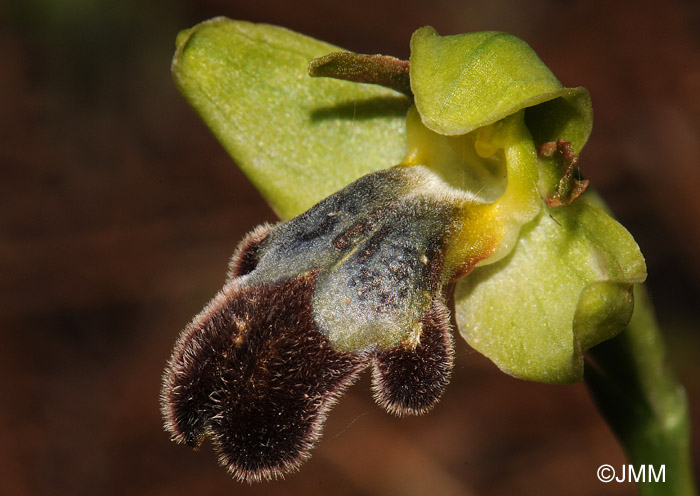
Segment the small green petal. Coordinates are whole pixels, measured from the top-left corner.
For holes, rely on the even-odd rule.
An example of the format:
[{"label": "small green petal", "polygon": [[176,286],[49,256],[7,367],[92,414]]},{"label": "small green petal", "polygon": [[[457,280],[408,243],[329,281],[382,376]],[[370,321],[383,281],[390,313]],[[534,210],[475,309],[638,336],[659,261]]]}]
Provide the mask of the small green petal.
[{"label": "small green petal", "polygon": [[646,266],[638,247],[629,233],[618,223],[588,200],[588,194],[573,203],[553,210],[546,209],[531,223],[523,227],[520,238],[510,256],[494,264],[477,268],[467,277],[458,282],[456,290],[456,319],[461,332],[470,345],[494,361],[499,368],[515,377],[549,383],[570,383],[582,380],[584,351],[618,333],[627,325],[633,308],[632,284],[646,279]]},{"label": "small green petal", "polygon": [[172,69],[177,86],[254,185],[282,218],[293,217],[363,175],[399,163],[405,152],[405,117],[410,102],[404,95],[385,88],[325,78],[312,78],[307,74],[310,60],[340,50],[333,46],[279,27],[216,18],[179,33]]},{"label": "small green petal", "polygon": [[523,108],[530,107],[526,119],[537,144],[561,138],[571,142],[578,152],[590,135],[592,120],[590,97],[584,88],[565,89],[531,48],[522,40],[512,35],[499,32],[480,32],[441,37],[431,26],[416,30],[411,40],[410,77],[416,105],[425,125],[437,133],[448,135],[462,135],[501,119]]},{"label": "small green petal", "polygon": [[535,106],[527,108],[525,120],[533,136],[535,144],[539,146],[544,143],[555,141],[560,138],[570,142],[575,153],[579,153],[585,144],[592,130],[593,113],[591,99],[587,90],[581,86],[576,88],[564,88],[558,93],[558,97]]}]

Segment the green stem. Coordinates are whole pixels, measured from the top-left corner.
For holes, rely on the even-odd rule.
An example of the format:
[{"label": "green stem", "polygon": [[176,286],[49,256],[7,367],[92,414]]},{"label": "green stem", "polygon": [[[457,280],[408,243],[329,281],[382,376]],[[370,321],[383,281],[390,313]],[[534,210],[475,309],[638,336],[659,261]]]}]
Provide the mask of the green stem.
[{"label": "green stem", "polygon": [[[647,469],[647,483],[638,482],[639,494],[643,496],[671,495],[676,496],[691,496],[696,494],[690,451],[690,420],[685,391],[675,378],[668,366],[665,347],[647,294],[643,286],[637,285],[635,289],[636,302],[633,316],[625,331],[612,340],[605,342],[590,350],[585,373],[585,380],[600,410],[621,442],[635,470],[644,465]],[[665,482],[649,482],[649,464],[658,473],[661,467],[665,465]]]}]

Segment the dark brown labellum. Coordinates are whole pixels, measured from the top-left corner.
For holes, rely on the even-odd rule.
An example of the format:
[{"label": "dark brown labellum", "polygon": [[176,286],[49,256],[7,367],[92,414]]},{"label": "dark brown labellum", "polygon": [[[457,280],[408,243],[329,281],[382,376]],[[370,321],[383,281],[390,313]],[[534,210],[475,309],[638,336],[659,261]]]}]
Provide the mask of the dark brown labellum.
[{"label": "dark brown labellum", "polygon": [[452,340],[440,273],[444,239],[450,228],[451,210],[435,200],[416,194],[411,173],[404,169],[392,169],[365,176],[293,220],[272,226],[261,226],[245,237],[234,254],[225,286],[182,333],[165,371],[161,401],[166,427],[175,441],[195,446],[210,436],[221,462],[236,478],[251,481],[278,477],[300,466],[319,437],[328,410],[365,367],[372,366],[375,398],[387,411],[399,415],[424,413],[436,404],[448,381],[453,359]]}]

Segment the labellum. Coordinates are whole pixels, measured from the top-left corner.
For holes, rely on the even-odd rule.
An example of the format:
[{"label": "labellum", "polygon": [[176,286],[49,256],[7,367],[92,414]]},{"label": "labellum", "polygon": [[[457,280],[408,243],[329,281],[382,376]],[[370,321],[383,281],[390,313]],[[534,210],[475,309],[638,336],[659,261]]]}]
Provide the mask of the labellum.
[{"label": "labellum", "polygon": [[375,400],[389,412],[399,415],[424,413],[435,405],[448,381],[453,359],[449,314],[445,305],[444,285],[450,280],[443,272],[443,251],[447,236],[454,230],[454,206],[422,193],[426,174],[418,168],[393,168],[363,177],[289,222],[261,226],[245,238],[231,260],[229,278],[222,290],[182,333],[166,370],[162,398],[166,426],[176,441],[197,446],[205,436],[211,437],[222,463],[239,479],[256,480],[278,476],[300,465],[319,436],[327,411],[361,371],[371,366]]}]

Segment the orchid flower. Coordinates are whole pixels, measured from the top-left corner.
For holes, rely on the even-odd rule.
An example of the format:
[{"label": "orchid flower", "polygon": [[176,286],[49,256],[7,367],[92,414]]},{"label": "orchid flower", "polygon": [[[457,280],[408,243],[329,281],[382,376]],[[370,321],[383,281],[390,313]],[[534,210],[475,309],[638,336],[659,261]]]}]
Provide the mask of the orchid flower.
[{"label": "orchid flower", "polygon": [[506,33],[484,32],[442,37],[431,27],[420,28],[412,37],[410,61],[351,53],[282,28],[216,18],[179,34],[173,68],[176,84],[218,139],[283,220],[255,228],[235,250],[224,287],[183,331],[165,371],[161,401],[166,427],[175,441],[195,446],[210,436],[223,464],[236,479],[253,480],[275,478],[299,467],[320,436],[327,411],[364,369],[371,368],[374,394],[378,404],[394,415],[423,414],[435,405],[447,385],[453,362],[453,340],[448,303],[454,286],[455,319],[461,336],[509,375],[549,383],[571,383],[583,380],[585,351],[623,331],[633,313],[633,286],[646,278],[645,262],[632,236],[610,216],[579,171],[579,155],[591,131],[591,100],[585,88],[564,88],[526,43]]}]

